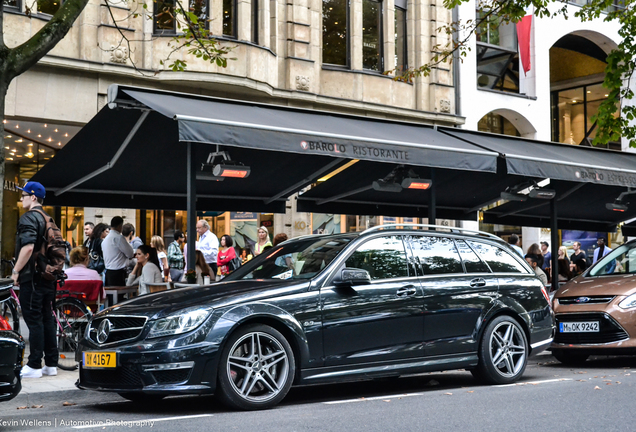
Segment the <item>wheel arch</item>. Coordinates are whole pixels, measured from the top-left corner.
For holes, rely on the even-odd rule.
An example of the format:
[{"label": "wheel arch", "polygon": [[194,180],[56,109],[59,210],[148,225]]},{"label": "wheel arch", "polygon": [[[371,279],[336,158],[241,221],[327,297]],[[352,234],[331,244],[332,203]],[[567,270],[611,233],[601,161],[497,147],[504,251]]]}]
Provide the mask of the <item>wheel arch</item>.
[{"label": "wheel arch", "polygon": [[505,315],[509,316],[517,321],[523,330],[527,340],[529,352],[531,341],[530,328],[527,320],[522,317],[528,314],[521,306],[515,303],[511,304],[506,304],[499,301],[488,313],[484,318],[477,334],[480,346],[482,341],[483,333],[490,322],[500,316]]}]

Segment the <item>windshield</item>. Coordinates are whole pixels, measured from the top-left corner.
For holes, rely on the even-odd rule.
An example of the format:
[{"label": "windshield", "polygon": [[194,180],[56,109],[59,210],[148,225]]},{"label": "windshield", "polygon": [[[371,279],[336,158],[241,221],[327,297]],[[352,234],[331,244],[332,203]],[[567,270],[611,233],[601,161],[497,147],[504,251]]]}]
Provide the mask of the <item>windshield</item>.
[{"label": "windshield", "polygon": [[310,279],[330,264],[333,260],[355,237],[350,235],[341,237],[318,237],[289,242],[274,248],[269,249],[245,264],[228,276],[223,280],[266,279]]},{"label": "windshield", "polygon": [[636,242],[620,246],[598,261],[591,269],[588,276],[618,275],[623,274],[636,274]]}]

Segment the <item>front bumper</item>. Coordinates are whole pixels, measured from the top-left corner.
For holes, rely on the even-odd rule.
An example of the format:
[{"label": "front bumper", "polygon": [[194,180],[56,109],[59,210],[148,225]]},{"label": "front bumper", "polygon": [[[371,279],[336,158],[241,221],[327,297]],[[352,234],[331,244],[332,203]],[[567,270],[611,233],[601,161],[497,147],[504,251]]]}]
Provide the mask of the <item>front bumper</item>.
[{"label": "front bumper", "polygon": [[105,351],[117,353],[117,367],[104,369],[86,368],[80,360],[80,378],[77,384],[78,388],[122,393],[141,392],[152,394],[205,394],[214,392],[216,383],[216,367],[219,348],[217,344],[206,342],[175,348],[167,346],[172,344],[162,343],[153,344],[142,343],[110,348],[98,348],[85,345],[81,347],[82,351]]},{"label": "front bumper", "polygon": [[[555,338],[550,349],[584,349],[589,352],[611,354],[636,352],[636,309],[622,309],[617,305],[626,297],[622,296],[617,296],[608,303],[596,304],[559,304],[558,299],[554,303],[557,327]],[[587,321],[599,321],[599,332],[585,333],[561,333],[560,322],[585,322]]]},{"label": "front bumper", "polygon": [[5,331],[0,334],[0,401],[6,401],[12,399],[18,395],[21,390],[21,377],[20,375],[25,347],[25,343],[23,339],[18,333]]}]

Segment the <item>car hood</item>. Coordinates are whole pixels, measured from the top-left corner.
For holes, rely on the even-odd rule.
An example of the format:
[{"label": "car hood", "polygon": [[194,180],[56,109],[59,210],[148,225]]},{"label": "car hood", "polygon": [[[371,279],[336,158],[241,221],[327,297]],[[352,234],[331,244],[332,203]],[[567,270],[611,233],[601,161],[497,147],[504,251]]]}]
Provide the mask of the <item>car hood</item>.
[{"label": "car hood", "polygon": [[557,291],[556,297],[588,296],[611,295],[615,296],[620,295],[630,295],[636,292],[636,275],[619,275],[611,276],[587,277],[579,276],[566,284]]},{"label": "car hood", "polygon": [[151,319],[161,318],[179,310],[194,306],[206,306],[218,308],[251,301],[260,301],[275,296],[290,294],[300,291],[306,291],[309,286],[309,281],[290,280],[286,281],[276,280],[238,280],[240,281],[219,282],[211,285],[180,288],[152,294],[143,295],[107,309],[94,316],[101,317],[108,315],[125,315],[146,316]]}]

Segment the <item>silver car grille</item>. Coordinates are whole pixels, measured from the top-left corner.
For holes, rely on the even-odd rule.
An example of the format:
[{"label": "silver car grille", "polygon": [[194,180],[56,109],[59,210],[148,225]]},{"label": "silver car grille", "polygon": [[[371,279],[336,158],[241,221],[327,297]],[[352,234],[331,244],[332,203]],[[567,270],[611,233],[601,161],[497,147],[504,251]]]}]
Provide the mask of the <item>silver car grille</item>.
[{"label": "silver car grille", "polygon": [[90,340],[99,345],[106,345],[133,340],[141,334],[148,318],[141,316],[107,316],[96,318],[90,322],[87,335]]}]

